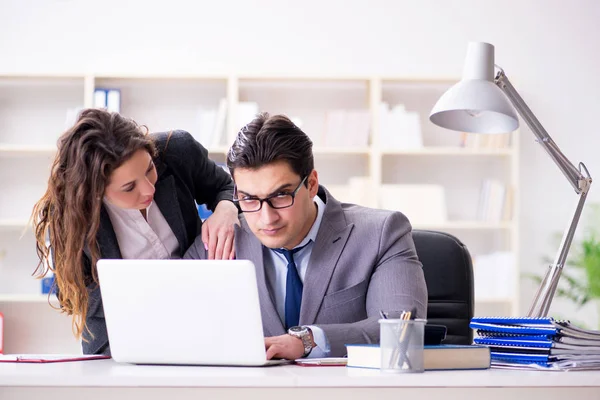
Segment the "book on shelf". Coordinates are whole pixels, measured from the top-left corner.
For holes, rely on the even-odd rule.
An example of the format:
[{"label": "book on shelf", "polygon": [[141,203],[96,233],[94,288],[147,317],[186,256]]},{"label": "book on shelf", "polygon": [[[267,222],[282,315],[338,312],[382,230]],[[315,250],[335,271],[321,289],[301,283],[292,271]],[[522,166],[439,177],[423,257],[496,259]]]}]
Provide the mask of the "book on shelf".
[{"label": "book on shelf", "polygon": [[325,128],[323,134],[322,140],[316,139],[315,145],[322,145],[326,147],[333,147],[356,148],[365,147],[369,145],[370,122],[370,113],[366,110],[351,110],[335,109],[327,111],[326,116]]},{"label": "book on shelf", "polygon": [[224,136],[225,123],[227,112],[227,100],[224,98],[220,99],[220,100],[217,108],[207,108],[201,107],[197,113],[197,131],[192,133],[196,140],[200,142],[205,148],[211,148],[220,146]]},{"label": "book on shelf", "polygon": [[328,191],[338,200],[344,203],[349,203],[372,208],[376,208],[378,203],[373,181],[370,177],[356,176],[351,176],[345,184],[325,184]]},{"label": "book on shelf", "polygon": [[503,149],[511,147],[511,133],[497,134],[486,134],[470,133],[462,132],[460,138],[459,147],[470,149]]},{"label": "book on shelf", "polygon": [[227,98],[221,98],[216,112],[213,133],[212,138],[211,147],[217,147],[221,145],[225,135],[224,135],[227,112]]},{"label": "book on shelf", "polygon": [[106,107],[109,112],[121,112],[121,93],[120,89],[108,89],[107,91],[106,102]]},{"label": "book on shelf", "polygon": [[237,104],[236,115],[236,125],[231,133],[234,136],[226,138],[230,145],[235,139],[235,137],[240,130],[254,119],[259,112],[259,107],[258,103],[254,102],[241,101]]},{"label": "book on shelf", "polygon": [[399,149],[406,150],[419,149],[423,147],[423,142],[421,129],[420,116],[417,112],[406,110],[403,104],[396,105],[390,109],[389,103],[382,102],[379,109],[380,123],[380,133],[379,144],[381,148],[390,149]]},{"label": "book on shelf", "polygon": [[95,88],[94,92],[93,101],[93,108],[106,108],[110,112],[121,112],[121,93],[120,89],[104,88]]},{"label": "book on shelf", "polygon": [[104,89],[97,88],[94,90],[93,99],[93,107],[96,108],[106,108],[107,102],[107,91]]},{"label": "book on shelf", "polygon": [[497,179],[485,179],[482,183],[477,210],[477,219],[481,221],[492,222],[500,222],[512,219],[513,196],[514,197],[513,189]]},{"label": "book on shelf", "polygon": [[535,318],[531,317],[510,318],[506,317],[478,317],[471,320],[470,327],[476,330],[477,335],[474,340],[476,344],[488,346],[491,353],[492,366],[497,366],[501,368],[518,368],[523,365],[535,365],[537,369],[542,368],[560,370],[585,369],[600,369],[600,331],[587,330],[577,327],[566,321],[558,321],[548,317]]},{"label": "book on shelf", "polygon": [[[426,345],[424,348],[424,370],[448,370],[471,369],[486,369],[490,367],[490,351],[488,347],[477,345]],[[360,345],[356,344],[354,345],[346,345],[348,357],[347,366],[350,367],[379,369],[381,361],[380,345],[372,345],[368,344]]]},{"label": "book on shelf", "polygon": [[430,184],[385,184],[380,186],[379,195],[379,204],[381,208],[390,210],[399,211],[406,215],[413,225],[440,224],[447,222],[447,210],[444,187],[442,185]]},{"label": "book on shelf", "polygon": [[216,110],[212,109],[200,108],[197,112],[197,121],[196,125],[197,127],[195,131],[191,132],[195,139],[202,144],[205,148],[209,148],[213,141],[213,135],[215,126],[216,114]]}]

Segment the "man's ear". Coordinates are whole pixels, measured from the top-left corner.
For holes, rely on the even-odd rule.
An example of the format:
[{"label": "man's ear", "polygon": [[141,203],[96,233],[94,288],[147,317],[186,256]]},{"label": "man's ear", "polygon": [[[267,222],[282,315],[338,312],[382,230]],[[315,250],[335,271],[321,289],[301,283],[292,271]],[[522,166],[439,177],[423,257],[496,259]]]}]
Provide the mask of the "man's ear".
[{"label": "man's ear", "polygon": [[307,178],[308,186],[309,193],[311,198],[317,195],[319,184],[318,179],[318,175],[317,170],[313,169]]}]

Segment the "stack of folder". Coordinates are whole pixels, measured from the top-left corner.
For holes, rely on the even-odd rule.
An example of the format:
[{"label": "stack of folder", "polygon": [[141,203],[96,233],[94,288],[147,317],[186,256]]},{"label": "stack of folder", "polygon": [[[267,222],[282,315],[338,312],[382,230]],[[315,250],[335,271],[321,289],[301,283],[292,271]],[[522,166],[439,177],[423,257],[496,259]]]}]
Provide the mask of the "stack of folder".
[{"label": "stack of folder", "polygon": [[492,367],[503,368],[546,369],[568,370],[581,369],[600,369],[600,331],[585,330],[572,325],[567,321],[557,321],[552,318],[538,318],[524,317],[518,318],[496,317],[478,317],[471,320],[470,327],[476,330],[475,344],[484,345],[490,347]]}]

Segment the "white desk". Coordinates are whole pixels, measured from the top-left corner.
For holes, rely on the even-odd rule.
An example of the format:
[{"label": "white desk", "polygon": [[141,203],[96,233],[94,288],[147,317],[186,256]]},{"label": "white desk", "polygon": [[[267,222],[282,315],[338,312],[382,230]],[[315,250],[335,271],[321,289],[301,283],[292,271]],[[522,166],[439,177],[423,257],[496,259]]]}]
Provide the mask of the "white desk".
[{"label": "white desk", "polygon": [[45,364],[0,363],[0,399],[87,400],[145,399],[149,400],[210,399],[234,398],[239,399],[315,400],[323,398],[372,400],[387,399],[401,400],[405,395],[417,399],[444,399],[513,400],[518,398],[551,400],[600,399],[600,371],[570,372],[544,372],[505,370],[431,371],[420,374],[388,375],[375,370],[338,367],[303,367],[292,365],[263,368],[244,368],[173,366],[140,366],[116,363],[111,360]]}]

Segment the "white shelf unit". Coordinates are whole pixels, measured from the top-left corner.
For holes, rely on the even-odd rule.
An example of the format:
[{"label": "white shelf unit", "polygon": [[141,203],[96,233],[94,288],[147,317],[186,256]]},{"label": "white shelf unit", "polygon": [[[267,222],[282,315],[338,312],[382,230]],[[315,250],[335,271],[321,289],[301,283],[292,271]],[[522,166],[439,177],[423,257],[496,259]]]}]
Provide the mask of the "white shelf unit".
[{"label": "white shelf unit", "polygon": [[[326,185],[340,185],[345,184],[349,176],[369,176],[370,162],[373,153],[367,143],[363,146],[349,147],[339,143],[326,143],[325,135],[330,122],[328,113],[337,110],[348,110],[370,112],[371,108],[369,100],[369,79],[357,77],[342,77],[338,78],[324,77],[238,77],[238,102],[254,102],[258,104],[260,111],[267,111],[270,115],[285,114],[294,121],[310,136],[314,146],[315,166],[319,174],[320,182]],[[244,122],[234,118],[236,125],[230,132],[234,135]]]},{"label": "white shelf unit", "polygon": [[[201,110],[217,108],[222,98],[226,99],[227,110],[225,127],[220,142],[206,145],[214,161],[223,163],[232,138],[244,123],[238,116],[239,102],[257,102],[260,110],[274,114],[285,114],[297,121],[314,142],[315,161],[321,183],[333,189],[347,184],[351,177],[369,178],[375,195],[383,183],[434,183],[444,185],[449,217],[447,222],[431,224],[414,222],[414,228],[447,231],[463,240],[474,255],[496,250],[512,251],[516,262],[511,294],[494,298],[477,298],[476,314],[516,315],[518,311],[518,162],[517,132],[513,133],[511,148],[475,149],[459,147],[460,135],[434,126],[428,120],[428,113],[437,99],[456,79],[428,79],[386,76],[318,76],[280,75],[276,76],[238,75],[185,75],[140,76],[111,74],[83,75],[79,76],[0,76],[0,183],[5,188],[0,195],[0,254],[5,253],[0,262],[0,311],[9,304],[43,304],[39,281],[30,277],[37,264],[33,234],[27,224],[33,204],[45,190],[50,163],[56,151],[56,139],[67,128],[67,110],[93,106],[94,88],[112,88],[121,90],[121,113],[148,127],[151,132],[185,129],[202,141],[198,115]],[[380,124],[379,108],[382,101],[405,105],[407,110],[420,112],[424,148],[408,150],[385,148],[379,144]],[[365,146],[348,147],[343,143],[327,145],[323,139],[330,110],[360,110],[368,112],[370,127],[369,141]],[[477,221],[475,213],[482,178],[492,176],[509,183],[515,190],[512,218],[508,221],[492,222]]]},{"label": "white shelf unit", "polygon": [[[383,78],[378,81],[379,91],[373,95],[392,106],[403,104],[407,111],[419,112],[423,148],[400,150],[381,148],[379,169],[374,169],[381,174],[374,179],[380,184],[431,184],[443,186],[448,217],[446,222],[435,224],[414,224],[415,228],[445,231],[456,236],[465,243],[474,258],[498,251],[510,252],[512,265],[502,265],[506,270],[497,272],[500,279],[496,282],[489,282],[490,286],[502,286],[497,295],[488,296],[485,290],[476,290],[476,315],[518,315],[519,310],[518,187],[518,132],[511,133],[510,147],[461,147],[461,134],[438,127],[428,120],[429,113],[437,100],[458,79],[419,79]],[[490,222],[477,220],[477,212],[483,180],[496,179],[512,189],[512,214],[509,219]],[[375,122],[374,143],[381,143]],[[475,275],[482,272],[475,268]],[[375,112],[375,119],[380,116]]]}]

